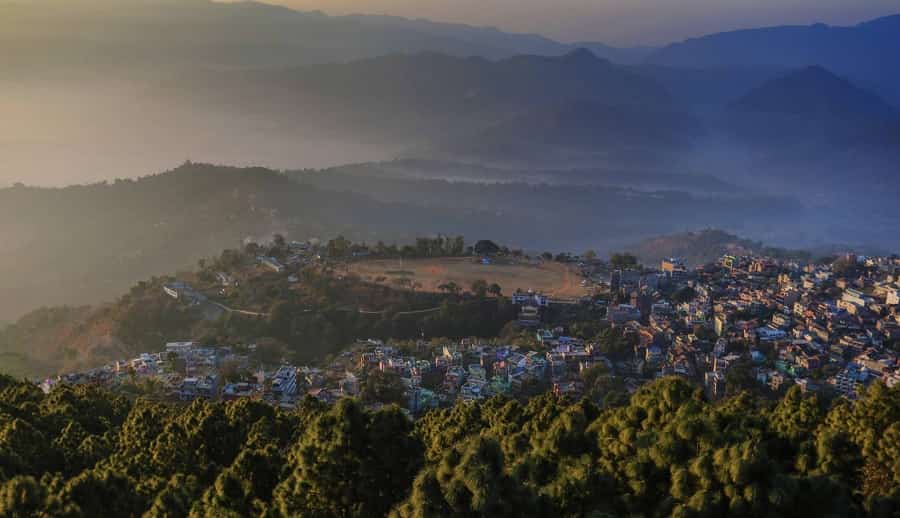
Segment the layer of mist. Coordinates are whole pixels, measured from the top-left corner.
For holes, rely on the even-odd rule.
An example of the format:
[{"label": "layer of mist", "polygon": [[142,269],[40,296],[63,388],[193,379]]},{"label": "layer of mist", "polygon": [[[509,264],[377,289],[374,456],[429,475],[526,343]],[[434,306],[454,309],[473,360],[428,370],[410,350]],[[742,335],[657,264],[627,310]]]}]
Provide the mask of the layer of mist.
[{"label": "layer of mist", "polygon": [[[900,60],[895,16],[848,28],[779,28],[711,36],[661,49],[614,49],[598,43],[564,44],[540,37],[417,20],[365,16],[333,17],[253,3],[221,4],[200,0],[147,0],[72,2],[40,0],[30,2],[0,1],[0,285],[0,320],[10,320],[38,305],[94,302],[117,296],[134,281],[180,268],[250,237],[266,238],[276,231],[297,239],[343,235],[363,241],[402,241],[440,232],[492,239],[531,250],[614,250],[660,234],[718,228],[767,244],[793,247],[872,246],[889,250],[900,248],[896,204],[900,196],[900,111],[896,107],[896,73],[875,74]],[[750,48],[769,31],[777,35],[766,48]],[[805,43],[794,53],[785,50],[793,34]],[[250,169],[200,166],[196,163],[226,164]]]}]

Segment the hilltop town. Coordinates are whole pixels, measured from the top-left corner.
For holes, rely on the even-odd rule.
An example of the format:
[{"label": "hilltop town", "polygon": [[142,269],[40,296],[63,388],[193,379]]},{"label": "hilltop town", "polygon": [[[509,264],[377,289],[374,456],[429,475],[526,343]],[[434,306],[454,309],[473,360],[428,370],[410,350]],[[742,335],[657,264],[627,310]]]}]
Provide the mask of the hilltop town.
[{"label": "hilltop town", "polygon": [[[853,400],[871,383],[882,382],[891,387],[900,383],[900,258],[846,255],[816,262],[751,256],[724,256],[714,263],[690,267],[675,257],[652,266],[640,266],[632,255],[616,254],[604,261],[592,253],[531,256],[484,240],[467,247],[460,238],[424,240],[405,248],[354,244],[340,238],[327,242],[286,242],[279,236],[269,248],[255,244],[205,265],[189,282],[173,278],[161,284],[162,296],[207,320],[230,318],[271,322],[278,309],[266,305],[266,294],[278,289],[301,290],[304,284],[317,282],[311,273],[380,290],[414,293],[423,287],[414,279],[418,260],[480,269],[483,277],[466,286],[450,279],[430,296],[434,307],[381,309],[373,307],[340,308],[359,317],[413,321],[399,336],[360,336],[304,363],[291,362],[287,344],[265,335],[232,342],[175,336],[160,341],[157,348],[98,367],[39,380],[45,392],[58,385],[94,384],[170,401],[254,399],[291,409],[308,396],[330,404],[346,397],[357,397],[375,408],[395,403],[413,416],[431,409],[500,395],[523,400],[543,392],[610,405],[625,400],[643,384],[660,377],[679,376],[702,387],[713,401],[747,390],[773,398],[795,385],[804,391]],[[488,317],[497,331],[493,335],[450,338],[425,334],[431,319],[457,308],[463,321],[480,318],[482,307],[500,307]],[[580,295],[564,299],[532,288],[523,268],[577,275]],[[391,272],[399,278],[361,278],[351,273],[354,265],[393,256],[406,257],[407,270]],[[501,286],[491,281],[506,268],[516,268],[521,286]],[[238,293],[247,285],[256,285],[257,303]],[[453,277],[455,271],[442,269],[438,273]],[[468,314],[462,308],[482,304]],[[235,299],[248,305],[234,307]]]}]

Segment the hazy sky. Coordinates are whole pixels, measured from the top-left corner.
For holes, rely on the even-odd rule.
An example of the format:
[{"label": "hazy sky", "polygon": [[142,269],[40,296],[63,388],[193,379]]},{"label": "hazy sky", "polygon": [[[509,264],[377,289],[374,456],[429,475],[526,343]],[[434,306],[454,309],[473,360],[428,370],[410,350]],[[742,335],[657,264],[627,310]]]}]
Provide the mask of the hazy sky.
[{"label": "hazy sky", "polygon": [[482,25],[493,25],[509,31],[539,33],[563,41],[590,40],[619,44],[659,44],[713,32],[766,25],[825,23],[836,25],[849,25],[884,15],[900,13],[900,0],[262,0],[268,3],[278,3],[303,10],[316,9],[332,14],[362,13],[369,14],[389,14]]}]

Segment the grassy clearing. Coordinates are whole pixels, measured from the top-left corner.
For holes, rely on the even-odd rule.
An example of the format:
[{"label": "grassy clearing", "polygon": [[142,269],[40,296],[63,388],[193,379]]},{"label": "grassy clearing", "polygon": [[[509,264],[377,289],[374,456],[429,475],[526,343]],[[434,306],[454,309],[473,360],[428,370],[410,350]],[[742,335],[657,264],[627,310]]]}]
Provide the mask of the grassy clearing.
[{"label": "grassy clearing", "polygon": [[419,290],[437,292],[441,284],[452,281],[467,290],[474,281],[483,279],[489,283],[498,283],[502,288],[504,293],[509,294],[517,289],[538,291],[555,297],[566,298],[578,297],[584,294],[577,271],[569,265],[553,262],[499,261],[486,265],[474,258],[439,258],[440,259],[390,260],[375,260],[355,262],[349,266],[350,272],[365,280],[382,284],[396,286],[403,279],[412,278]]}]

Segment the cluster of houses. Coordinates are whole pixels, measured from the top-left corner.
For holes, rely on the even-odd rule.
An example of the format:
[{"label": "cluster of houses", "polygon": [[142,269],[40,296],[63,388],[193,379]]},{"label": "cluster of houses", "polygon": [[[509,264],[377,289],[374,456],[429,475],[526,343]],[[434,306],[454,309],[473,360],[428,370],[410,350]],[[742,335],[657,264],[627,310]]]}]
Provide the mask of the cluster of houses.
[{"label": "cluster of houses", "polygon": [[441,345],[419,341],[414,350],[399,348],[374,340],[363,342],[352,351],[344,354],[349,358],[354,379],[362,379],[376,370],[395,374],[404,386],[408,410],[412,413],[417,414],[434,407],[481,400],[499,395],[517,398],[533,393],[550,390],[561,396],[582,397],[584,389],[580,373],[598,363],[611,363],[592,346],[579,339],[559,335],[561,329],[536,331],[540,345],[536,347],[522,347],[485,342],[473,339],[466,339]]},{"label": "cluster of houses", "polygon": [[[163,351],[152,353],[141,353],[138,357],[128,360],[117,361],[101,367],[78,373],[73,373],[42,380],[38,384],[47,393],[60,384],[74,385],[89,384],[102,386],[113,389],[144,384],[152,393],[146,395],[174,401],[190,401],[200,398],[210,400],[230,400],[242,397],[251,397],[290,407],[295,403],[299,389],[298,380],[306,373],[295,367],[285,366],[270,370],[258,368],[254,370],[254,364],[251,360],[253,347],[239,353],[229,346],[204,346],[190,341],[166,343]],[[250,373],[234,380],[235,374]]]},{"label": "cluster of houses", "polygon": [[[688,271],[679,260],[665,260],[658,271],[619,271],[611,273],[610,288],[625,303],[610,305],[607,315],[609,322],[635,338],[634,357],[627,372],[658,376],[681,375],[704,383],[711,397],[725,396],[729,370],[735,368],[748,369],[757,382],[778,393],[794,383],[805,391],[832,391],[851,400],[857,398],[862,388],[878,380],[890,386],[900,383],[900,305],[900,259],[893,257],[858,257],[850,254],[838,260],[839,270],[832,264],[803,263],[763,257],[722,257],[717,263]],[[690,297],[677,297],[689,288]]]},{"label": "cluster of houses", "polygon": [[[643,382],[664,376],[682,376],[703,385],[712,399],[726,396],[729,384],[751,381],[777,393],[794,384],[806,391],[830,391],[853,400],[865,386],[880,380],[890,386],[900,383],[900,258],[846,256],[834,264],[805,263],[755,256],[725,256],[715,263],[692,269],[676,258],[664,259],[658,269],[619,269],[598,261],[581,265],[583,273],[598,290],[595,295],[574,303],[592,305],[600,324],[615,329],[628,349],[611,354],[589,340],[566,336],[567,322],[548,322],[549,307],[557,303],[541,293],[516,291],[510,301],[520,307],[517,323],[535,337],[529,345],[520,347],[473,339],[441,344],[420,341],[413,347],[372,340],[358,342],[327,365],[261,367],[255,359],[254,347],[202,346],[192,342],[166,343],[164,350],[88,371],[41,381],[42,388],[49,391],[54,385],[88,383],[114,386],[152,378],[160,397],[183,401],[251,398],[290,408],[306,396],[328,403],[363,394],[366,380],[376,371],[391,374],[402,387],[404,406],[415,416],[433,407],[480,400],[497,395],[520,397],[544,390],[575,398],[585,395],[584,371],[598,365],[631,393]],[[175,282],[163,286],[167,295],[194,305],[206,299],[186,284]],[[287,264],[315,260],[315,250],[306,244],[292,244]],[[260,255],[259,266],[280,273],[284,268],[280,260]],[[224,286],[237,282],[224,274],[217,280]]]},{"label": "cluster of houses", "polygon": [[[529,386],[553,390],[560,395],[581,396],[582,390],[577,373],[599,361],[608,361],[593,353],[592,347],[581,340],[559,336],[556,332],[544,330],[538,333],[542,338],[542,350],[527,350],[514,346],[480,343],[476,340],[463,340],[442,345],[420,342],[412,352],[375,340],[360,341],[325,367],[282,365],[268,370],[260,368],[253,360],[253,346],[239,354],[230,347],[209,347],[190,342],[167,343],[163,352],[142,354],[132,360],[120,361],[89,371],[43,380],[40,385],[47,393],[58,384],[93,384],[113,388],[152,379],[158,388],[158,397],[174,401],[189,401],[199,398],[211,400],[230,400],[252,398],[290,409],[306,396],[334,404],[339,398],[361,396],[364,380],[376,371],[393,374],[403,390],[405,406],[411,414],[419,414],[432,408],[450,405],[458,401],[471,402],[499,395],[514,397],[523,393]],[[238,379],[228,379],[236,372],[245,373]]]}]

